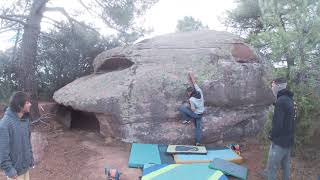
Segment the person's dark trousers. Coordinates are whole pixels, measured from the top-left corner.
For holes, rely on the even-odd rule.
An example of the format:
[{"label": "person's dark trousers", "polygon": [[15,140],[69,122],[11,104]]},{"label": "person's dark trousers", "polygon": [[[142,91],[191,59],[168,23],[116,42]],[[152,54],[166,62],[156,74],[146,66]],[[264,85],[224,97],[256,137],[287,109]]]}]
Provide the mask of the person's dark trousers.
[{"label": "person's dark trousers", "polygon": [[194,119],[195,121],[195,144],[200,143],[201,138],[202,134],[201,127],[201,121],[202,115],[194,113],[190,108],[185,105],[181,105],[178,110],[179,110],[181,116],[183,120],[191,121],[190,120],[190,119]]}]

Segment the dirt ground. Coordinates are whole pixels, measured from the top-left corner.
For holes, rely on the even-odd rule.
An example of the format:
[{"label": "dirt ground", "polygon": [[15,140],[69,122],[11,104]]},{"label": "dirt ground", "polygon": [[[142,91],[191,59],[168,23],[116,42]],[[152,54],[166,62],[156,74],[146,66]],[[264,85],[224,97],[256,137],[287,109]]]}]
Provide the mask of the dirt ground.
[{"label": "dirt ground", "polygon": [[[51,118],[48,124],[38,124],[33,129],[33,145],[35,157],[37,161],[35,168],[31,170],[31,180],[99,180],[106,179],[104,172],[104,167],[117,168],[122,172],[121,180],[138,180],[142,170],[136,169],[128,168],[128,159],[130,151],[130,144],[119,142],[107,141],[96,132],[74,129],[71,130],[63,128]],[[292,159],[292,175],[291,179],[296,180],[317,180],[320,175],[320,151],[313,148],[307,148],[302,152],[298,152]],[[248,180],[261,180],[262,178],[258,173],[264,168],[264,152],[262,146],[256,138],[251,138],[242,141],[242,156],[246,159],[243,165],[249,168]],[[2,172],[0,174],[0,180],[6,179]]]}]

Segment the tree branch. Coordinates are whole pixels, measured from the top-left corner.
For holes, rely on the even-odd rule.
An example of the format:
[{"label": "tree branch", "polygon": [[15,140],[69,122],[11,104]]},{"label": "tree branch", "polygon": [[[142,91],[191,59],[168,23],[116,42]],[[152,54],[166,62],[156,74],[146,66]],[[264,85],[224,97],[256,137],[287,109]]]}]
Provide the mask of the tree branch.
[{"label": "tree branch", "polygon": [[58,40],[52,36],[48,35],[50,34],[44,33],[41,32],[40,35],[41,37],[45,37],[56,42],[58,42]]},{"label": "tree branch", "polygon": [[10,17],[7,15],[0,15],[0,19],[2,19],[16,22],[22,24],[24,26],[27,24],[22,20]]},{"label": "tree branch", "polygon": [[[86,6],[82,0],[78,0],[79,3],[91,14],[95,16],[97,16],[103,20],[106,25],[115,30],[119,32],[120,33],[124,33],[126,32],[116,27],[109,22],[110,20],[95,12],[89,7],[87,5]],[[98,1],[95,0],[95,1],[99,6],[103,7],[103,4],[102,4]]]},{"label": "tree branch", "polygon": [[283,16],[283,14],[279,14],[279,19],[282,27],[285,32],[286,32],[285,22]]},{"label": "tree branch", "polygon": [[42,17],[46,19],[47,19],[53,22],[51,22],[47,21],[47,23],[49,23],[53,25],[58,28],[62,28],[60,24],[62,23],[60,22],[55,20],[49,17],[45,16]]},{"label": "tree branch", "polygon": [[42,21],[42,23],[50,24],[51,25],[59,29],[63,29],[61,28],[63,27],[58,24],[51,21]]},{"label": "tree branch", "polygon": [[12,29],[2,29],[0,30],[0,34],[13,31],[19,30],[19,28],[12,28],[14,29],[10,28]]},{"label": "tree branch", "polygon": [[1,27],[0,26],[0,30],[9,29],[10,29],[19,23],[15,22],[12,22],[12,23],[9,24],[8,22],[8,25]]},{"label": "tree branch", "polygon": [[[18,55],[17,51],[17,47],[20,40],[23,40],[21,39],[20,38],[21,28],[19,28],[17,31],[15,42],[13,49],[11,59],[11,61],[12,63],[15,58],[16,60]],[[19,26],[20,27],[20,23]]]},{"label": "tree branch", "polygon": [[71,22],[76,21],[71,17],[70,17],[66,10],[62,7],[47,7],[46,6],[45,11],[56,11],[61,13],[62,14]]},{"label": "tree branch", "polygon": [[14,14],[5,15],[8,17],[15,17],[22,18],[26,19],[28,17],[24,15]]},{"label": "tree branch", "polygon": [[78,0],[79,3],[85,8],[90,11],[90,14],[91,12],[90,8],[86,5],[84,3],[82,0]]},{"label": "tree branch", "polygon": [[[45,11],[57,11],[64,15],[68,20],[71,24],[76,23],[89,29],[99,34],[100,34],[97,30],[91,27],[86,25],[83,23],[81,23],[70,16],[69,15],[66,10],[62,7],[47,7],[46,6]],[[49,19],[53,21],[54,22],[58,22],[50,18],[47,19]]]},{"label": "tree branch", "polygon": [[101,7],[105,7],[100,1],[96,0],[93,0]]},{"label": "tree branch", "polygon": [[[43,8],[44,8],[46,4],[49,0],[42,0],[38,5],[38,7],[36,7],[36,11],[34,12],[39,13],[42,9]],[[45,12],[45,9],[44,10]]]}]

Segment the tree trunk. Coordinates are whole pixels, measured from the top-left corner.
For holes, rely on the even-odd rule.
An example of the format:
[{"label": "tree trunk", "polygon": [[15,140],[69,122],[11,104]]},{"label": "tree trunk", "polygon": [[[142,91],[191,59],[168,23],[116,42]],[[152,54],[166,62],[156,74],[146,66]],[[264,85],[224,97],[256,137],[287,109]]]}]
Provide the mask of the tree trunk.
[{"label": "tree trunk", "polygon": [[294,65],[294,61],[295,61],[294,57],[292,57],[289,53],[286,55],[287,65],[287,79],[290,80],[291,80],[291,74],[290,76],[291,70],[291,69]]},{"label": "tree trunk", "polygon": [[21,52],[19,60],[20,61],[19,84],[21,89],[30,95],[32,105],[31,109],[31,113],[32,119],[39,118],[38,99],[38,92],[37,94],[38,85],[36,76],[37,68],[37,54],[38,40],[40,33],[40,26],[41,20],[43,16],[43,12],[46,4],[49,0],[34,0],[32,6],[30,13],[25,26],[24,27],[24,31],[23,35],[22,40]]}]

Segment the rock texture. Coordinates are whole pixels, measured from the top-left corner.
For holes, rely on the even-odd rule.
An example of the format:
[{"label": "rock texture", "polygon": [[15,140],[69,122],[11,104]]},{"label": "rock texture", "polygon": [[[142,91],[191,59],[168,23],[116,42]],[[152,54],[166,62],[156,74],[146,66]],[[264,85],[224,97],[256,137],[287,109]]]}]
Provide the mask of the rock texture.
[{"label": "rock texture", "polygon": [[227,32],[209,31],[194,32],[171,34],[156,37],[144,40],[130,47],[121,47],[106,51],[97,56],[94,62],[94,73],[76,80],[55,92],[54,97],[56,102],[80,111],[93,112],[100,123],[100,132],[105,136],[115,137],[127,142],[162,143],[193,143],[194,129],[193,125],[181,125],[177,109],[186,98],[185,91],[188,86],[187,73],[191,70],[195,75],[199,86],[203,89],[206,106],[206,111],[202,121],[203,133],[203,142],[211,142],[223,139],[237,138],[243,136],[255,135],[265,122],[268,107],[274,100],[269,85],[269,65],[238,37]]}]

